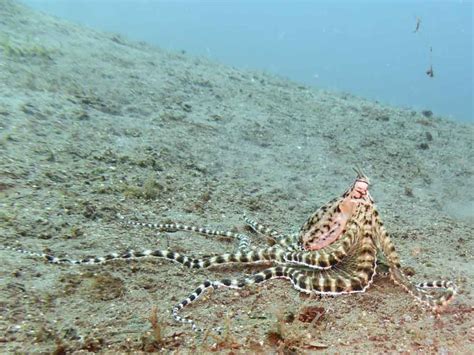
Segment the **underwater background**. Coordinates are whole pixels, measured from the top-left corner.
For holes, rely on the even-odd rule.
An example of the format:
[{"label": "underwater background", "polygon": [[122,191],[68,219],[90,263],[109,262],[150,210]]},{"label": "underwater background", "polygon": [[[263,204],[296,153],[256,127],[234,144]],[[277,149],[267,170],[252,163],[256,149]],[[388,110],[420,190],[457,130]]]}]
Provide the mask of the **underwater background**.
[{"label": "underwater background", "polygon": [[[0,353],[193,353],[409,353],[474,353],[474,300],[474,126],[472,120],[472,82],[470,2],[403,2],[405,11],[389,2],[352,2],[332,4],[320,2],[259,2],[252,8],[249,2],[133,2],[85,2],[0,0],[0,260]],[[54,265],[35,255],[18,253],[15,249],[76,260],[132,250],[165,249],[198,258],[235,251],[233,238],[184,232],[167,233],[125,224],[118,214],[131,221],[184,224],[248,234],[254,247],[267,248],[272,241],[246,227],[244,214],[284,233],[295,233],[316,209],[344,192],[354,180],[357,166],[370,178],[370,194],[401,258],[402,269],[413,282],[444,279],[456,282],[459,293],[438,317],[380,271],[366,292],[332,297],[308,296],[295,289],[288,280],[278,279],[240,289],[220,289],[206,293],[180,313],[205,328],[223,327],[225,332],[196,334],[189,325],[176,322],[169,311],[205,280],[238,279],[262,269],[265,265],[234,264],[196,270],[159,258],[109,262],[99,265]]]},{"label": "underwater background", "polygon": [[[161,1],[140,0],[136,1],[44,0],[27,0],[26,3],[52,14],[95,28],[123,34],[132,39],[145,41],[163,48],[181,50],[244,69],[260,69],[323,89],[344,92],[398,106],[420,110],[428,110],[463,121],[473,121],[473,5],[472,1],[454,0],[435,1],[427,0],[402,1],[384,0],[309,1],[267,0],[254,1],[242,0],[201,1],[195,0]],[[432,65],[434,78],[425,73]]]}]

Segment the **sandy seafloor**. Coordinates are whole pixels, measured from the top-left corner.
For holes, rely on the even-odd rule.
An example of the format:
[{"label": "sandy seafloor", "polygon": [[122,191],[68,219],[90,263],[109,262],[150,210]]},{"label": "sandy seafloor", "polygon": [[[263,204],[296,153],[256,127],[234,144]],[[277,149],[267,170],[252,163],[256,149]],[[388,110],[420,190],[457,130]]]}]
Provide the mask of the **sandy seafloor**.
[{"label": "sandy seafloor", "polygon": [[[244,232],[244,213],[285,232],[297,231],[314,209],[345,190],[354,178],[353,166],[361,166],[372,181],[371,192],[406,267],[414,269],[413,280],[452,279],[460,286],[460,293],[438,319],[387,278],[377,277],[367,293],[335,297],[306,297],[291,287],[289,281],[277,280],[241,290],[221,289],[211,292],[183,312],[205,327],[228,325],[226,335],[197,335],[187,326],[173,322],[169,310],[203,280],[242,276],[263,266],[230,266],[194,271],[163,260],[120,261],[98,266],[50,265],[40,259],[0,249],[0,353],[52,352],[56,353],[158,351],[165,353],[219,352],[226,353],[336,353],[371,352],[468,353],[474,351],[473,312],[474,189],[473,126],[406,109],[389,107],[345,94],[332,94],[259,72],[242,71],[181,53],[169,53],[143,43],[130,42],[118,35],[98,32],[35,12],[8,0],[0,0],[0,244],[76,258],[132,249],[167,248],[197,257],[234,250],[233,240],[183,233],[169,234],[124,226],[116,219],[116,212],[140,221],[172,221]],[[298,320],[306,306],[322,307],[323,317],[309,324]],[[149,318],[156,305],[162,339],[154,333]],[[253,245],[265,246],[266,239],[252,234]]]}]

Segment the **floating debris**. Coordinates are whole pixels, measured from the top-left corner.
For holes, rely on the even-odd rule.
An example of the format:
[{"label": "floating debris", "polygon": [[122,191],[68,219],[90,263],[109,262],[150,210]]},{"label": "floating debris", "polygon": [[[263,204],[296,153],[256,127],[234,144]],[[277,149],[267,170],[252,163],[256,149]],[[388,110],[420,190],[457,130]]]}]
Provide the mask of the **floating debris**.
[{"label": "floating debris", "polygon": [[426,72],[427,75],[432,78],[434,77],[434,73],[432,65],[431,64],[429,68]]},{"label": "floating debris", "polygon": [[419,31],[421,24],[421,18],[417,17],[416,20],[416,26],[414,31],[413,32],[413,33],[417,33]]},{"label": "floating debris", "polygon": [[432,78],[434,77],[434,72],[432,62],[432,47],[430,47],[430,66],[428,70],[426,72],[427,75]]}]

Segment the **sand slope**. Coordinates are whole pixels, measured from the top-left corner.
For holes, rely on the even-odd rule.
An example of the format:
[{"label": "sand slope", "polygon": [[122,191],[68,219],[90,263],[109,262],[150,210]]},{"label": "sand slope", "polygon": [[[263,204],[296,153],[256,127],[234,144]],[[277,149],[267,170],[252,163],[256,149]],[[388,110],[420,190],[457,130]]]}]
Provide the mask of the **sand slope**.
[{"label": "sand slope", "polygon": [[[101,266],[58,266],[6,250],[0,250],[2,264],[0,282],[0,352],[55,351],[95,351],[162,350],[166,352],[306,352],[318,349],[329,352],[379,351],[466,352],[474,348],[472,291],[474,236],[473,177],[474,171],[473,126],[405,109],[389,107],[345,94],[333,95],[259,72],[242,71],[184,54],[166,52],[143,43],[131,42],[117,35],[94,31],[32,11],[12,1],[0,0],[0,244],[76,258],[130,249],[167,248],[197,256],[234,250],[233,241],[184,233],[165,234],[121,225],[115,216],[118,212],[132,219],[177,222],[244,231],[244,212],[284,232],[296,231],[315,208],[340,193],[353,181],[353,166],[361,166],[373,182],[371,191],[405,265],[414,269],[416,280],[443,278],[455,279],[462,291],[439,320],[417,304],[408,294],[381,276],[367,293],[333,298],[309,298],[299,294],[286,280],[276,280],[248,290],[217,290],[184,311],[203,326],[229,325],[226,336],[196,336],[187,326],[174,323],[168,311],[203,280],[242,275],[260,268],[243,266],[191,271],[165,261],[117,262]],[[311,325],[298,319],[307,306],[323,307],[324,315]],[[160,344],[149,323],[153,306],[157,306],[163,339]],[[265,246],[265,239],[253,235],[253,244]],[[284,340],[274,339],[277,328]]]}]

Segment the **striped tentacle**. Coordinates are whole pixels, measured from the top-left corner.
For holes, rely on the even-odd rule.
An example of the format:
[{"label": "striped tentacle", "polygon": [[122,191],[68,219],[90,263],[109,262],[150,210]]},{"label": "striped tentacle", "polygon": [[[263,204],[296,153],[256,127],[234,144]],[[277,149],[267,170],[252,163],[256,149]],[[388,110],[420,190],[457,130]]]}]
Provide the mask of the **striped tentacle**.
[{"label": "striped tentacle", "polygon": [[371,234],[362,229],[358,232],[363,235],[358,239],[357,244],[352,248],[350,253],[342,262],[338,264],[332,269],[328,271],[335,275],[331,278],[336,281],[331,286],[336,285],[336,294],[342,294],[360,292],[365,292],[369,287],[371,285],[376,274],[377,260],[377,248],[371,237]]},{"label": "striped tentacle", "polygon": [[277,240],[278,245],[279,245],[283,248],[290,251],[295,251],[304,250],[301,245],[299,241],[299,235],[298,233],[294,233],[288,235],[281,239]]},{"label": "striped tentacle", "polygon": [[357,249],[360,242],[360,223],[355,219],[349,222],[343,234],[337,241],[321,250],[307,251],[292,251],[281,254],[283,258],[275,261],[291,264],[295,264],[311,268],[312,269],[321,269],[326,270],[335,267],[340,263],[355,249]]},{"label": "striped tentacle", "polygon": [[[457,286],[451,281],[440,281],[426,282],[417,284],[413,284],[401,269],[400,260],[399,256],[383,224],[375,207],[373,207],[372,215],[374,219],[374,234],[389,264],[390,276],[393,281],[404,289],[418,301],[423,304],[429,307],[435,312],[441,311],[455,296],[457,292]],[[435,295],[429,294],[425,289],[439,289],[443,291]]]},{"label": "striped tentacle", "polygon": [[289,235],[281,233],[258,222],[244,215],[244,219],[247,224],[256,232],[269,238],[275,241],[275,243],[284,248],[288,250],[299,250],[301,249],[298,243],[298,234],[291,234]]},{"label": "striped tentacle", "polygon": [[390,266],[397,268],[400,268],[400,258],[390,237],[381,220],[378,211],[373,204],[370,208],[370,215],[372,215],[373,223],[372,221],[373,230],[373,234],[375,238],[375,242],[381,250],[383,254],[386,258]]},{"label": "striped tentacle", "polygon": [[101,264],[111,260],[122,259],[127,259],[131,257],[129,252],[123,254],[113,253],[98,257],[99,256],[79,259],[60,258],[56,256],[50,254],[38,252],[34,252],[23,249],[6,246],[2,246],[2,248],[10,250],[31,256],[44,259],[49,263],[56,264],[63,264],[80,265],[78,264],[88,265]]},{"label": "striped tentacle", "polygon": [[[427,282],[414,285],[403,272],[398,268],[390,268],[390,274],[393,281],[404,289],[418,301],[423,304],[431,308],[436,313],[442,311],[447,305],[453,299],[457,292],[457,286],[451,281],[443,281]],[[443,290],[438,294],[432,295],[424,290],[428,288],[441,289]]]},{"label": "striped tentacle", "polygon": [[289,252],[279,247],[271,247],[266,249],[254,250],[244,252],[228,253],[202,258],[193,258],[173,251],[160,249],[137,251],[132,250],[121,253],[112,253],[102,256],[96,256],[79,259],[62,258],[49,254],[4,247],[28,255],[41,258],[52,264],[59,264],[88,265],[101,264],[116,260],[131,260],[145,258],[161,258],[181,264],[189,268],[198,269],[206,268],[217,265],[232,263],[255,263],[266,262],[289,263],[307,265],[316,268],[330,268],[332,264],[337,262],[335,258],[330,258],[331,255],[324,252],[319,254],[304,252]]},{"label": "striped tentacle", "polygon": [[264,249],[259,249],[246,252],[228,253],[209,257],[202,259],[194,259],[192,268],[206,268],[215,265],[229,263],[248,263],[271,262],[286,264],[290,264],[317,269],[329,269],[345,258],[346,252],[341,249],[340,253],[330,252],[323,250],[317,252],[295,251],[288,251],[278,246],[274,246]]},{"label": "striped tentacle", "polygon": [[288,251],[278,246],[241,252],[231,253],[226,253],[205,258],[190,258],[175,252],[159,250],[153,251],[147,251],[139,253],[134,252],[133,257],[141,257],[145,256],[162,257],[175,261],[191,268],[207,268],[216,265],[231,263],[249,263],[272,262],[305,266],[316,269],[329,269],[343,260],[356,241],[358,228],[357,223],[352,223],[348,231],[339,242],[325,249],[317,251]]},{"label": "striped tentacle", "polygon": [[357,248],[353,249],[351,254],[331,269],[323,270],[316,270],[307,268],[303,269],[304,274],[297,279],[293,284],[296,289],[303,292],[310,292],[323,295],[330,295],[334,296],[339,295],[364,292],[368,289],[371,284],[376,273],[376,249],[369,238],[367,241],[362,240],[362,242]]},{"label": "striped tentacle", "polygon": [[[271,262],[298,265],[316,269],[329,269],[343,260],[352,245],[348,242],[344,245],[340,245],[337,249],[314,251],[287,251],[279,246],[275,246],[263,249],[252,250],[247,252],[227,253],[203,259],[194,259],[193,263],[193,267],[202,267],[206,268],[215,265],[227,263],[248,263]],[[355,238],[348,233],[347,240]]]},{"label": "striped tentacle", "polygon": [[353,245],[350,242],[351,237],[348,235],[346,240],[347,242],[336,247],[328,247],[324,249],[316,251],[308,251],[288,252],[283,254],[284,258],[282,262],[292,264],[296,264],[315,269],[330,269],[342,261],[348,254]]},{"label": "striped tentacle", "polygon": [[301,292],[328,295],[336,295],[359,292],[364,292],[370,285],[376,272],[376,248],[372,241],[370,235],[366,235],[360,242],[357,248],[352,250],[353,254],[346,258],[335,269],[321,270],[316,270],[305,267],[277,266],[256,273],[249,277],[237,279],[223,279],[219,281],[206,281],[200,285],[185,299],[173,307],[172,312],[174,319],[179,322],[190,324],[193,330],[198,331],[202,331],[192,319],[181,316],[179,313],[182,309],[195,301],[207,290],[211,288],[215,289],[225,287],[239,289],[252,284],[256,284],[276,278],[282,278],[289,279],[295,289]]},{"label": "striped tentacle", "polygon": [[322,270],[316,270],[304,267],[277,266],[256,273],[249,277],[237,279],[223,279],[219,281],[206,281],[200,285],[185,299],[173,307],[172,312],[174,319],[179,322],[190,324],[194,331],[202,331],[192,319],[181,316],[179,313],[182,309],[195,301],[207,290],[211,288],[217,289],[223,287],[238,289],[251,285],[277,278],[282,278],[289,279],[295,289],[301,292],[310,293],[315,293],[325,295],[337,295],[360,292],[365,292],[372,282],[376,271],[376,250],[374,245],[370,243],[372,238],[368,237],[368,239],[363,241],[355,253],[343,261],[340,266],[334,269]]},{"label": "striped tentacle", "polygon": [[183,300],[172,308],[171,312],[175,321],[179,322],[184,323],[190,324],[194,331],[203,331],[204,329],[197,327],[196,323],[192,319],[184,317],[179,315],[180,310],[197,300],[207,289],[212,288],[216,289],[218,287],[211,281],[207,280],[199,285],[187,298]]},{"label": "striped tentacle", "polygon": [[[343,260],[356,242],[358,231],[360,227],[359,222],[355,219],[350,221],[343,232],[343,235],[335,242],[321,250],[307,251],[296,250],[280,249],[291,244],[294,237],[288,236],[285,238],[277,240],[279,243],[274,246],[267,249],[266,250],[274,252],[274,257],[270,258],[280,263],[295,264],[317,269],[329,269]],[[271,230],[266,229],[263,231],[271,233]],[[258,230],[258,224],[254,227]],[[286,241],[290,241],[288,245]]]},{"label": "striped tentacle", "polygon": [[97,256],[78,259],[62,258],[49,254],[37,252],[32,252],[27,250],[5,246],[4,248],[32,256],[44,259],[48,262],[54,264],[90,265],[101,264],[115,260],[131,260],[143,258],[161,258],[178,263],[190,268],[196,269],[207,268],[211,266],[227,263],[247,263],[276,260],[279,256],[272,250],[269,251],[265,250],[240,253],[242,252],[224,254],[205,258],[192,258],[173,251],[160,249],[152,250],[135,251],[131,250],[123,253],[112,253],[102,256]]},{"label": "striped tentacle", "polygon": [[445,288],[445,289],[454,287],[454,285],[452,281],[446,280],[437,280],[433,281],[428,281],[415,284],[416,287],[422,289],[432,289]]},{"label": "striped tentacle", "polygon": [[250,238],[245,234],[219,230],[211,229],[204,227],[193,226],[176,223],[169,223],[165,224],[157,223],[143,222],[128,220],[123,216],[117,213],[117,217],[124,223],[128,225],[148,228],[155,229],[161,232],[167,232],[171,233],[179,231],[188,232],[192,232],[197,233],[202,235],[213,236],[218,236],[232,238],[238,241],[238,250],[248,250],[250,246]]},{"label": "striped tentacle", "polygon": [[279,239],[286,237],[286,235],[264,225],[259,223],[256,221],[245,215],[244,216],[244,221],[256,232],[265,236],[268,236],[278,240]]},{"label": "striped tentacle", "polygon": [[278,247],[272,247],[264,249],[254,250],[242,252],[228,253],[202,258],[193,258],[173,251],[160,249],[137,251],[132,250],[121,253],[112,253],[101,256],[96,256],[79,259],[62,258],[50,254],[33,252],[22,249],[7,248],[28,255],[41,258],[52,264],[59,264],[88,265],[101,264],[116,260],[131,260],[145,258],[161,258],[181,264],[189,268],[196,269],[207,268],[213,266],[231,263],[254,263],[269,262],[297,264],[319,269],[327,269],[340,261],[333,254],[322,251],[318,253],[312,252],[290,252]]},{"label": "striped tentacle", "polygon": [[249,251],[250,250],[251,242],[250,237],[245,234],[243,234],[240,233],[235,235],[236,239],[237,237],[238,244],[237,249],[241,252]]},{"label": "striped tentacle", "polygon": [[299,287],[300,290],[304,288],[318,294],[335,296],[339,295],[365,292],[370,286],[376,273],[376,258],[369,268],[365,265],[350,265],[346,263],[344,265],[338,266],[332,269],[317,271],[307,271],[307,278],[304,280],[300,280]]},{"label": "striped tentacle", "polygon": [[361,227],[360,223],[355,219],[349,222],[341,237],[335,242],[321,250],[307,251],[299,251],[280,253],[282,257],[274,261],[304,266],[315,269],[322,269],[326,270],[334,267],[340,263],[351,253],[352,249],[357,249]]},{"label": "striped tentacle", "polygon": [[[194,331],[203,331],[203,329],[198,327],[192,319],[181,316],[179,312],[185,307],[196,301],[205,291],[211,288],[215,289],[224,287],[238,289],[244,288],[249,285],[262,283],[262,282],[277,278],[283,278],[290,279],[294,284],[301,272],[294,268],[282,266],[278,266],[276,267],[272,267],[256,273],[248,277],[237,279],[224,279],[217,281],[206,281],[198,286],[190,295],[172,308],[172,314],[175,320],[178,322],[190,324]],[[220,328],[213,328],[217,331],[220,331]]]},{"label": "striped tentacle", "polygon": [[447,305],[456,295],[458,290],[456,285],[453,281],[447,280],[438,280],[434,281],[424,282],[416,284],[417,289],[443,289],[442,293],[438,295],[433,297],[432,302],[432,309],[436,312],[443,310]]}]

